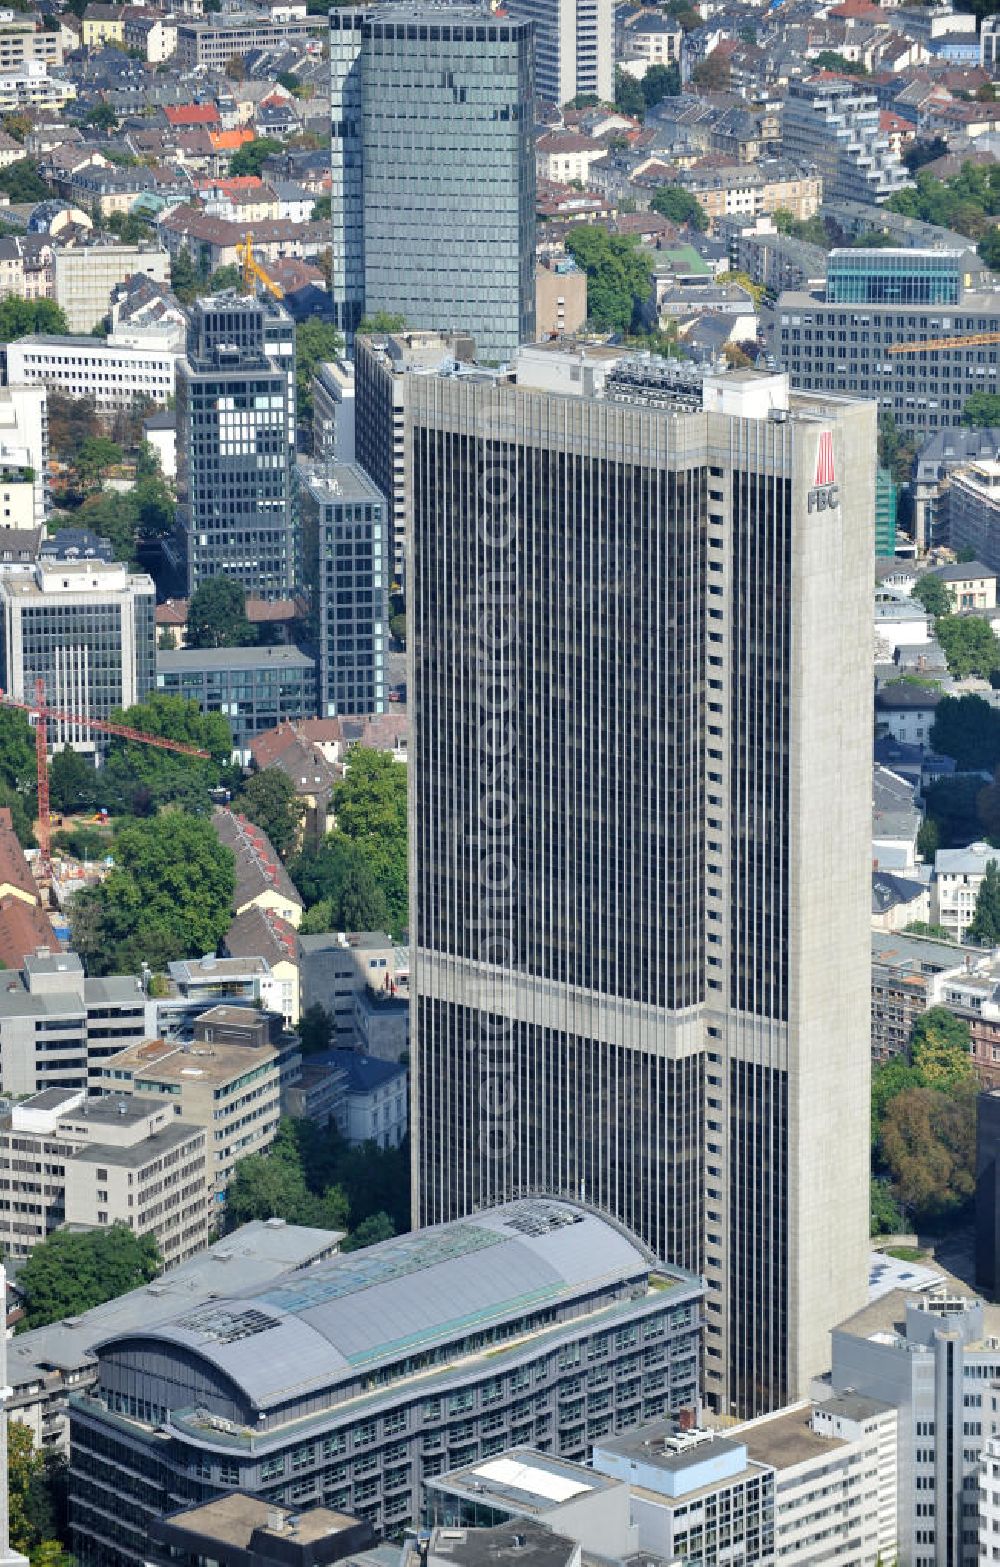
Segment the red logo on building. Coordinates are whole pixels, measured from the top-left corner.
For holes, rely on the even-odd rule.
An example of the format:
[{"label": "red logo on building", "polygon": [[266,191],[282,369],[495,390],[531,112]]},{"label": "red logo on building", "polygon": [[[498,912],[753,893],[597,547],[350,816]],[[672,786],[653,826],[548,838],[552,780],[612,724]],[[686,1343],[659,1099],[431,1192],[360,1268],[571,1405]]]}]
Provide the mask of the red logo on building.
[{"label": "red logo on building", "polygon": [[834,457],[832,431],[820,434],[817,455],[814,485],[818,487],[832,485],[835,481]]}]

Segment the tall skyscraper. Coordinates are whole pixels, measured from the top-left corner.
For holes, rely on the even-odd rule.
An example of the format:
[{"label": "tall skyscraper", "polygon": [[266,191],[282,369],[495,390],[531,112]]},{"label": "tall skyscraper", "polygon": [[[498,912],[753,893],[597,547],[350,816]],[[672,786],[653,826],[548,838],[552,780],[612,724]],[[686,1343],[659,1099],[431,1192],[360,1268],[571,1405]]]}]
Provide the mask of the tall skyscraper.
[{"label": "tall skyscraper", "polygon": [[335,6],[330,19],[332,150],[332,291],[338,322],[350,342],[361,317],[383,311],[402,316],[409,327],[472,332],[484,360],[509,360],[520,342],[534,337],[534,238],[535,170],[533,135],[533,24],[494,14],[484,5],[426,5],[389,3],[372,10]]},{"label": "tall skyscraper", "polygon": [[[533,350],[519,379],[451,371],[406,376],[406,462],[413,500],[408,615],[412,664],[412,968],[416,1219],[434,1223],[520,1193],[563,1192],[614,1215],[660,1254],[705,1275],[710,1293],[704,1386],[714,1406],[752,1414],[801,1396],[828,1359],[828,1330],[867,1298],[872,525],[875,463],[875,404],[789,393],[787,377],[746,372],[706,378],[696,393],[654,366]],[[359,425],[372,378],[392,372],[392,357],[362,340],[358,355]]]},{"label": "tall skyscraper", "polygon": [[362,469],[354,464],[318,463],[300,465],[303,536],[303,585],[308,589],[310,626],[317,653],[319,717],[387,712],[388,706],[387,655],[389,639],[389,593],[392,564],[392,536],[386,500]]},{"label": "tall skyscraper", "polygon": [[512,17],[535,22],[535,67],[536,89],[539,96],[559,105],[564,105],[580,94],[593,94],[606,103],[614,98],[615,44],[615,0],[508,0],[505,9]]},{"label": "tall skyscraper", "polygon": [[293,320],[280,304],[227,293],[197,301],[192,308],[187,353],[177,370],[178,518],[179,541],[186,563],[187,592],[192,593],[204,579],[221,574],[236,577],[251,594],[268,600],[290,597],[297,572],[293,498],[293,470],[295,447],[295,341]]}]

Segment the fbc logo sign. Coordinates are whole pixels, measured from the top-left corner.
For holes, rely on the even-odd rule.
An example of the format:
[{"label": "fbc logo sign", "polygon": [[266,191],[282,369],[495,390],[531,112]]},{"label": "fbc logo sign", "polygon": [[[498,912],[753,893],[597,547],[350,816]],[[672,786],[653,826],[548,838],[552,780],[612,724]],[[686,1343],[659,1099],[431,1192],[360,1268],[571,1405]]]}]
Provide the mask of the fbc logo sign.
[{"label": "fbc logo sign", "polygon": [[839,487],[835,480],[835,470],[832,432],[825,432],[820,435],[818,444],[814,484],[807,494],[807,513],[835,510],[839,505]]}]

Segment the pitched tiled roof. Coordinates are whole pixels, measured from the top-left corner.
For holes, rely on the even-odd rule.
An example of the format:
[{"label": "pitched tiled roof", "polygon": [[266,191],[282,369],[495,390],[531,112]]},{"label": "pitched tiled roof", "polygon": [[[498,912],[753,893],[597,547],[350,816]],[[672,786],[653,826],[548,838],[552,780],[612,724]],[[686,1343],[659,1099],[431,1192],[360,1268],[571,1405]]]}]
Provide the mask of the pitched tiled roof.
[{"label": "pitched tiled roof", "polygon": [[298,938],[294,927],[272,911],[254,906],[237,915],[222,940],[224,953],[234,958],[263,957],[273,969],[278,962],[299,962]]},{"label": "pitched tiled roof", "polygon": [[14,895],[6,894],[0,900],[0,960],[8,970],[17,970],[22,967],[26,956],[41,947],[60,948],[52,926],[41,907],[36,904],[29,905]]},{"label": "pitched tiled roof", "polygon": [[0,887],[8,886],[15,889],[32,903],[37,901],[38,891],[20,844],[13,830],[10,808],[1,808],[0,813]]},{"label": "pitched tiled roof", "polygon": [[269,839],[263,830],[238,813],[226,807],[217,807],[213,813],[213,822],[221,842],[234,852],[236,884],[234,896],[234,913],[265,892],[273,890],[301,908],[303,902]]},{"label": "pitched tiled roof", "polygon": [[168,106],[163,109],[164,116],[173,128],[191,128],[197,126],[220,126],[220,115],[216,104],[187,104],[176,106]]}]

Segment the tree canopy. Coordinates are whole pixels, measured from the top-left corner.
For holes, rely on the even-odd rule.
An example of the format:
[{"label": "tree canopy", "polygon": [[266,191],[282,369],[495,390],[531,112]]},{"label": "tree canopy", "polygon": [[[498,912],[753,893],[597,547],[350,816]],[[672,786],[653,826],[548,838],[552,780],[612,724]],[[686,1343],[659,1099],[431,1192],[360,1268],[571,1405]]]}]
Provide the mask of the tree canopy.
[{"label": "tree canopy", "polygon": [[293,783],[285,773],[276,768],[270,768],[252,775],[242,787],[236,803],[240,811],[266,833],[278,854],[284,861],[296,847],[305,810],[304,804],[296,795]]},{"label": "tree canopy", "polygon": [[588,309],[591,320],[599,330],[623,333],[628,331],[639,307],[649,298],[652,265],[633,236],[610,235],[601,225],[581,224],[573,227],[567,236],[566,249],[588,277]]},{"label": "tree canopy", "polygon": [[938,226],[951,229],[977,240],[992,226],[991,220],[1000,212],[1000,165],[981,165],[966,161],[958,174],[946,180],[937,179],[923,167],[916,172],[914,185],[892,195],[886,204],[887,208]]},{"label": "tree canopy", "polygon": [[975,1190],[975,1110],[977,1089],[972,1077],[951,1094],[928,1087],[913,1087],[899,1094],[889,1103],[881,1131],[881,1151],[891,1173],[893,1194],[917,1222],[934,1223],[953,1217],[971,1199]]},{"label": "tree canopy", "polygon": [[262,137],[246,143],[235,152],[230,161],[230,176],[261,176],[263,165],[268,158],[280,154],[283,150],[282,143],[274,138]]},{"label": "tree canopy", "polygon": [[320,365],[335,359],[343,349],[343,339],[334,324],[311,316],[296,325],[296,386],[297,414],[300,422],[308,422],[312,416],[312,380]]},{"label": "tree canopy", "polygon": [[934,751],[953,758],[960,768],[970,771],[995,768],[1000,760],[1000,713],[982,697],[974,694],[968,694],[960,697],[944,696],[937,705],[929,740]]},{"label": "tree canopy", "polygon": [[656,189],[651,201],[652,210],[682,225],[689,225],[699,230],[705,230],[708,225],[707,215],[695,196],[680,185],[661,185]]},{"label": "tree canopy", "polygon": [[8,1424],[8,1487],[10,1544],[12,1549],[28,1557],[32,1567],[70,1567],[71,1560],[60,1541],[67,1531],[67,1464],[64,1456],[52,1451],[41,1451],[35,1447],[31,1430],[27,1425],[15,1419]]},{"label": "tree canopy", "polygon": [[1000,424],[1000,394],[976,391],[966,399],[962,412],[962,420],[964,424],[974,427],[987,428]]},{"label": "tree canopy", "polygon": [[205,759],[118,737],[109,739],[107,757],[100,774],[101,796],[99,803],[112,812],[140,816],[150,815],[167,804],[180,805],[195,815],[206,815],[211,808],[210,791],[229,776],[233,740],[226,718],[220,713],[202,713],[196,702],[162,692],[152,692],[142,702],[124,710],[115,709],[111,720],[153,736],[179,741],[209,753]]},{"label": "tree canopy", "polygon": [[409,1156],[406,1142],[398,1148],[379,1149],[374,1143],[352,1148],[335,1127],[323,1128],[313,1121],[284,1119],[281,1123],[271,1148],[266,1154],[249,1156],[237,1165],[226,1196],[226,1224],[231,1229],[254,1218],[283,1217],[286,1221],[350,1230],[350,1237],[342,1249],[349,1250],[409,1229]]},{"label": "tree canopy", "polygon": [[387,753],[356,746],[350,752],[346,777],[335,787],[333,801],[337,832],[354,845],[370,868],[387,904],[390,931],[398,937],[408,922],[407,772]]},{"label": "tree canopy", "polygon": [[975,1077],[971,1054],[971,1036],[969,1024],[940,1005],[928,1009],[916,1019],[912,1033],[910,1049],[911,1061],[920,1085],[928,1088],[951,1090]]},{"label": "tree canopy", "polygon": [[234,647],[252,645],[256,640],[256,633],[246,617],[246,591],[242,583],[233,577],[220,574],[207,578],[199,583],[191,597],[188,613],[187,634],[188,645],[194,648]]},{"label": "tree canopy", "polygon": [[107,1229],[82,1232],[56,1231],[33,1248],[17,1274],[24,1305],[24,1328],[31,1329],[81,1313],[151,1281],[161,1269],[161,1257],[153,1236],[136,1236],[125,1223],[116,1223]]},{"label": "tree canopy", "polygon": [[92,494],[75,510],[56,513],[51,520],[54,528],[85,527],[112,543],[116,560],[133,561],[142,544],[166,537],[174,528],[175,500],[162,477],[154,474],[139,478],[133,488],[125,492],[114,490]]},{"label": "tree canopy", "polygon": [[935,629],[937,638],[945,654],[949,672],[958,679],[974,674],[987,680],[1000,666],[1000,642],[986,621],[972,616],[944,615],[937,619]]},{"label": "tree canopy", "polygon": [[1000,946],[1000,866],[997,861],[991,859],[986,866],[986,870],[978,891],[973,918],[967,930],[967,939],[988,946]]},{"label": "tree canopy", "polygon": [[308,850],[299,855],[291,867],[292,876],[309,906],[300,927],[304,934],[332,931],[386,930],[390,923],[388,901],[363,848],[341,833],[335,831],[329,834],[317,850]]},{"label": "tree canopy", "polygon": [[53,194],[39,175],[37,162],[29,158],[22,158],[0,170],[0,190],[7,195],[12,203],[24,203],[45,201]]},{"label": "tree canopy", "polygon": [[101,884],[78,892],[72,904],[73,943],[93,974],[138,973],[144,961],[154,970],[164,970],[169,962],[214,951],[230,922],[235,881],[233,852],[220,843],[211,822],[172,809],[146,821],[132,822],[116,834],[113,843],[115,867]]},{"label": "tree canopy", "polygon": [[12,296],[0,300],[0,337],[3,341],[8,342],[37,333],[59,334],[69,331],[66,318],[61,308],[50,299],[23,300]]},{"label": "tree canopy", "polygon": [[915,585],[912,596],[920,602],[928,613],[936,617],[950,614],[954,608],[954,600],[949,590],[940,577],[932,573],[926,573]]}]

